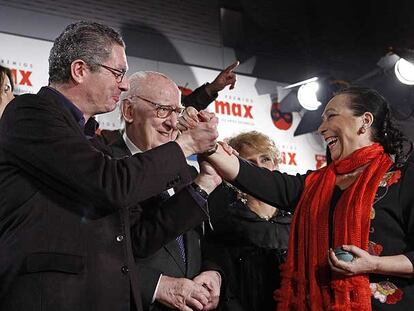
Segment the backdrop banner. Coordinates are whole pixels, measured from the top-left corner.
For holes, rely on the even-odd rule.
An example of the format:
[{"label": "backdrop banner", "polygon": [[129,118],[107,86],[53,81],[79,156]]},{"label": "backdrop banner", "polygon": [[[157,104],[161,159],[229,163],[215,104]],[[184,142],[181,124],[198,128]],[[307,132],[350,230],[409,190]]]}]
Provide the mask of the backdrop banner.
[{"label": "backdrop banner", "polygon": [[[280,170],[292,174],[301,173],[318,168],[325,163],[325,151],[324,144],[318,134],[312,133],[294,137],[293,134],[301,118],[299,112],[285,113],[280,111],[279,103],[286,94],[283,83],[238,74],[236,86],[233,90],[226,89],[219,93],[218,98],[208,106],[207,110],[216,114],[219,119],[219,127],[220,141],[242,132],[256,130],[269,135],[275,142],[281,152]],[[0,64],[11,69],[16,86],[15,94],[36,93],[40,88],[48,83],[48,56],[52,46],[52,42],[0,33],[0,38],[2,45],[0,52]],[[128,75],[140,70],[150,70],[162,72],[175,81],[185,93],[190,92],[202,84],[213,81],[220,71],[201,68],[197,67],[166,63],[132,57],[128,57],[129,68]],[[113,112],[96,116],[101,129],[117,129],[121,127],[118,109]]]}]

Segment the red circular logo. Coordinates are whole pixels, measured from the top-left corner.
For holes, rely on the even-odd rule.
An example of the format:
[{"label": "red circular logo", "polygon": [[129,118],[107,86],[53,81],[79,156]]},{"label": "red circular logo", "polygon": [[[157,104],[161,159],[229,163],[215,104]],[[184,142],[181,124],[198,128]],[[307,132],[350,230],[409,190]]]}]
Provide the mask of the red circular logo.
[{"label": "red circular logo", "polygon": [[293,119],[292,113],[288,112],[281,112],[280,109],[280,103],[276,102],[272,103],[271,112],[271,117],[274,125],[279,129],[283,130],[287,130],[291,127]]}]

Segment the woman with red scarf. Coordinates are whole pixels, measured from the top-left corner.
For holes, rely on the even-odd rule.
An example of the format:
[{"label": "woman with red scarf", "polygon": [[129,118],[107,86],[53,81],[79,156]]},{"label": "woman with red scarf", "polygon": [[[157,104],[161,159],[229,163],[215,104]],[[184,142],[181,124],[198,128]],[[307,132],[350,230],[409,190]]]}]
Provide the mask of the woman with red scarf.
[{"label": "woman with red scarf", "polygon": [[[207,159],[223,176],[241,190],[273,205],[294,213],[288,249],[288,258],[282,269],[282,285],[275,293],[275,298],[278,302],[278,310],[411,310],[414,306],[414,165],[405,162],[407,154],[403,145],[408,142],[393,123],[388,105],[384,98],[372,89],[351,87],[337,94],[327,105],[322,115],[322,122],[318,130],[327,143],[333,161],[326,167],[306,174],[294,176],[259,168],[233,155],[228,155],[221,147]],[[333,251],[337,247],[352,254],[353,259],[349,262],[338,259]]]}]

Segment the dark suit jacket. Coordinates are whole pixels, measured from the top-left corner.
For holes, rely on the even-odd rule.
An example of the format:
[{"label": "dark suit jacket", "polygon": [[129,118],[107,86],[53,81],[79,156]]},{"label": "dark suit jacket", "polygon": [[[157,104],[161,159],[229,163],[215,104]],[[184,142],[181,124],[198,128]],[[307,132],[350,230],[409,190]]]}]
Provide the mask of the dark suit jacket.
[{"label": "dark suit jacket", "polygon": [[184,155],[176,143],[169,143],[145,153],[119,160],[112,159],[93,148],[70,112],[62,104],[59,97],[43,88],[37,95],[21,95],[9,104],[0,121],[0,310],[40,310],[45,311],[72,310],[130,310],[131,297],[135,299],[137,309],[142,310],[134,257],[147,256],[175,237],[202,222],[207,214],[200,208],[194,208],[196,202],[190,192],[185,189],[175,201],[175,206],[157,211],[154,218],[142,219],[137,203],[179,183],[191,180]]},{"label": "dark suit jacket", "polygon": [[211,102],[217,98],[218,94],[218,93],[212,95],[211,97],[206,91],[206,87],[209,83],[206,83],[194,90],[193,92],[186,96],[182,96],[182,103],[185,107],[192,106],[198,110],[203,110],[207,108]]},{"label": "dark suit jacket", "polygon": [[[202,266],[202,261],[200,245],[200,230],[193,229],[186,232],[184,235],[186,250],[186,264],[180,254],[178,242],[174,240],[168,243],[154,254],[145,258],[137,259],[139,270],[139,280],[144,310],[149,310],[152,298],[154,294],[157,283],[161,274],[178,278],[187,278],[191,279],[200,273]],[[143,210],[143,218],[152,218],[155,207],[167,208],[172,204],[173,199],[166,200],[160,196],[155,196],[141,203]],[[109,146],[113,157],[120,158],[127,156],[131,156],[131,154],[122,137]],[[151,308],[151,310],[172,310],[156,302]],[[217,270],[219,268],[210,263],[205,263],[203,269],[210,269]],[[189,166],[189,171],[195,176],[196,171],[193,167]],[[176,185],[177,195],[182,187],[182,185]]]}]

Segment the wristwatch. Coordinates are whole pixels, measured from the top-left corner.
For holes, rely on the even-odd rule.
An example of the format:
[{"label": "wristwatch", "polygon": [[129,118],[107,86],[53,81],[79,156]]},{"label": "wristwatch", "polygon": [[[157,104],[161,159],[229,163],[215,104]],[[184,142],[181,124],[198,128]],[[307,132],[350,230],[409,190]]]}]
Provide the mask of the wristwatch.
[{"label": "wristwatch", "polygon": [[194,181],[191,185],[191,186],[194,190],[196,192],[203,198],[206,200],[208,199],[209,195],[208,193],[197,184]]},{"label": "wristwatch", "polygon": [[217,151],[218,147],[219,144],[217,142],[214,147],[209,150],[206,151],[206,152],[199,154],[202,156],[209,156],[213,154]]}]

